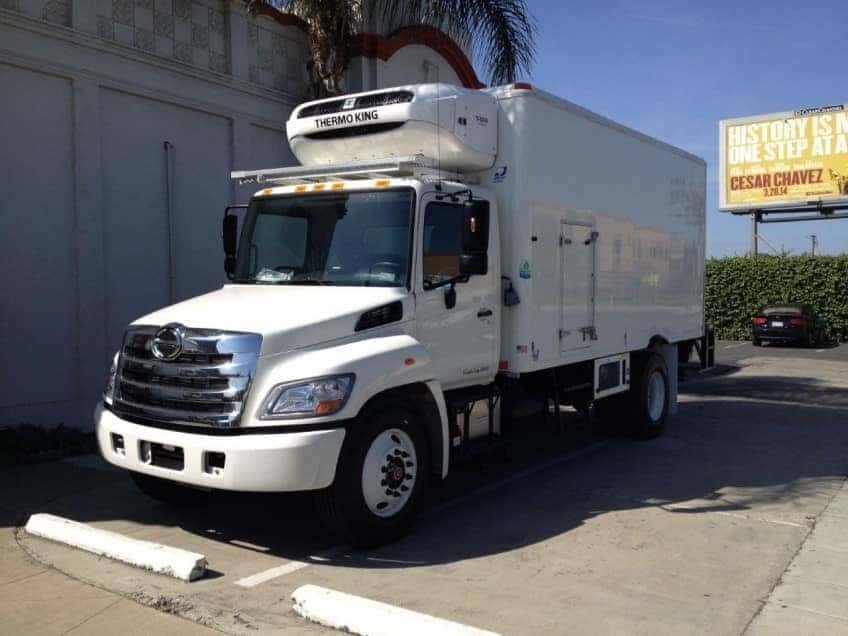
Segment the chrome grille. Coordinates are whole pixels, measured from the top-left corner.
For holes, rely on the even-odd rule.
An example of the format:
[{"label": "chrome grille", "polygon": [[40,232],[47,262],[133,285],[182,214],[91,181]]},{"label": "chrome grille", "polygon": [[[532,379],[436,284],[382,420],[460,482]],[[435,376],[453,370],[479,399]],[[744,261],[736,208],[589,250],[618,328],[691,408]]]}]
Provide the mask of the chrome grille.
[{"label": "chrome grille", "polygon": [[127,330],[120,354],[112,409],[120,415],[165,423],[202,426],[229,427],[238,426],[255,370],[262,340],[260,335],[253,334],[182,328],[182,348],[178,356],[172,360],[159,359],[153,355],[151,344],[160,328],[155,326],[139,326]]},{"label": "chrome grille", "polygon": [[356,98],[342,98],[318,103],[303,107],[298,114],[298,118],[322,116],[349,110],[354,110],[384,106],[401,103],[407,103],[413,101],[414,95],[411,91],[400,90],[374,93],[360,96]]}]

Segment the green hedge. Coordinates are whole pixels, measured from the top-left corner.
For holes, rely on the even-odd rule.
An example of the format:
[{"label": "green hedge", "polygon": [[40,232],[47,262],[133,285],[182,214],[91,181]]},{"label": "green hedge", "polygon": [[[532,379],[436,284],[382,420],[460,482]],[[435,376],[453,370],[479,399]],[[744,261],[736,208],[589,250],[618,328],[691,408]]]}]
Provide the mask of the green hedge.
[{"label": "green hedge", "polygon": [[706,264],[705,298],[707,322],[712,325],[719,339],[751,339],[751,318],[759,307],[765,304],[787,302],[810,304],[822,322],[828,339],[848,341],[848,255],[835,256],[792,256],[788,257],[760,256],[755,258],[737,257],[709,259]]}]

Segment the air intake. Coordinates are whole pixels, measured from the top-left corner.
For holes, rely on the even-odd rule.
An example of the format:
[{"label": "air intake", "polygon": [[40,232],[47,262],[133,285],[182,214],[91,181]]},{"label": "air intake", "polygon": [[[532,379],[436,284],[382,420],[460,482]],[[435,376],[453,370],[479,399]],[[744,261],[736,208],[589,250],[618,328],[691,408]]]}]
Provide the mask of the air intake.
[{"label": "air intake", "polygon": [[297,118],[322,116],[340,112],[411,102],[415,95],[410,91],[400,90],[394,91],[368,94],[357,97],[350,97],[321,102],[305,106],[298,113]]},{"label": "air intake", "polygon": [[401,301],[397,301],[369,310],[362,314],[358,320],[355,327],[356,332],[396,322],[401,320],[403,315],[403,307]]}]

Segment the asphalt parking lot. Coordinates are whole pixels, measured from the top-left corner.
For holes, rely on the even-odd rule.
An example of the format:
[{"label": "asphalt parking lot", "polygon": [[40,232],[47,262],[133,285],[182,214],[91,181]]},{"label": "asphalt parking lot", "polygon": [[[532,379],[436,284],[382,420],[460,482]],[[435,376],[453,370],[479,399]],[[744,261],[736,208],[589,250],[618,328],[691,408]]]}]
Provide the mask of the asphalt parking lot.
[{"label": "asphalt parking lot", "polygon": [[[720,373],[691,377],[681,385],[680,411],[663,437],[646,443],[603,436],[576,413],[567,413],[568,429],[561,434],[540,423],[528,423],[534,434],[512,444],[509,461],[494,459],[462,467],[432,493],[415,531],[399,543],[368,552],[337,545],[321,530],[307,496],[218,494],[197,510],[173,511],[138,494],[128,478],[93,456],[5,472],[2,524],[20,524],[28,512],[50,512],[110,530],[206,554],[211,570],[207,578],[191,583],[176,581],[17,532],[18,548],[70,577],[227,633],[317,634],[327,630],[305,621],[292,611],[291,592],[306,583],[323,586],[503,634],[624,633],[832,633],[848,627],[844,597],[848,568],[827,568],[829,549],[848,561],[848,542],[839,539],[841,518],[848,528],[848,495],[844,490],[848,461],[848,347],[799,349],[721,342],[716,347]],[[814,594],[790,587],[805,573],[818,585],[837,586]],[[821,565],[797,564],[812,545]],[[818,537],[819,526],[838,538]]]}]

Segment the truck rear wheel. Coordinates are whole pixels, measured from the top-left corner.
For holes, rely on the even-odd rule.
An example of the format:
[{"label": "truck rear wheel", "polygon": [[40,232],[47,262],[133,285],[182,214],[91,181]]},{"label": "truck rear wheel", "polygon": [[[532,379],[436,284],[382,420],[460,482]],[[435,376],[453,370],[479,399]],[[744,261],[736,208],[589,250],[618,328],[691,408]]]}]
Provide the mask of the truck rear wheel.
[{"label": "truck rear wheel", "polygon": [[669,383],[667,367],[663,358],[655,353],[649,353],[634,365],[635,381],[631,383],[629,399],[632,414],[629,423],[629,428],[633,435],[641,439],[651,439],[661,434],[667,423],[669,404]]},{"label": "truck rear wheel", "polygon": [[130,471],[130,476],[137,487],[144,494],[164,504],[179,506],[198,505],[209,495],[209,491],[189,487],[172,481],[149,475]]},{"label": "truck rear wheel", "polygon": [[669,383],[667,367],[663,358],[655,353],[650,352],[634,357],[631,373],[631,387],[628,391],[598,401],[595,406],[596,415],[605,429],[611,432],[624,432],[640,439],[651,439],[661,434],[667,423],[669,404]]},{"label": "truck rear wheel", "polygon": [[428,442],[415,414],[402,400],[386,399],[369,406],[349,428],[342,451],[333,485],[317,495],[316,503],[319,514],[330,530],[357,547],[373,547],[397,540],[409,530],[414,522],[422,495],[427,485],[430,463]]}]

